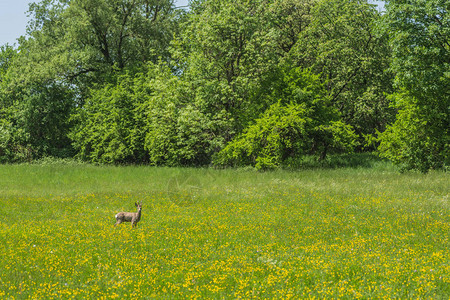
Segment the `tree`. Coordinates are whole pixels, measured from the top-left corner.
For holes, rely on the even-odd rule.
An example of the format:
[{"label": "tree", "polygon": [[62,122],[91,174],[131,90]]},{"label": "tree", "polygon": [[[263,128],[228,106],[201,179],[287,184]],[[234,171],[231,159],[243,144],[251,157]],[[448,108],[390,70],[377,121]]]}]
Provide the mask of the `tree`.
[{"label": "tree", "polygon": [[148,159],[144,151],[143,142],[144,134],[139,130],[145,126],[142,119],[137,118],[136,110],[139,106],[151,92],[145,83],[148,78],[142,72],[134,75],[126,74],[116,75],[116,82],[92,89],[90,97],[86,99],[84,106],[77,109],[72,118],[76,121],[76,125],[72,128],[69,135],[77,152],[77,156],[84,160],[97,163],[147,163]]},{"label": "tree", "polygon": [[311,9],[310,23],[300,32],[299,39],[290,52],[290,58],[296,65],[311,69],[316,74],[320,74],[322,82],[326,84],[327,92],[334,107],[338,109],[344,122],[353,126],[355,130],[360,136],[360,145],[364,144],[363,135],[375,134],[376,130],[383,131],[387,124],[393,120],[394,111],[389,105],[386,94],[392,92],[392,73],[388,72],[390,61],[390,51],[386,34],[381,33],[378,29],[381,16],[374,7],[365,1],[347,0],[323,0],[315,2]]},{"label": "tree", "polygon": [[0,84],[3,82],[7,72],[12,63],[13,59],[17,56],[17,50],[13,49],[15,48],[7,44],[6,45],[0,46]]},{"label": "tree", "polygon": [[[1,111],[9,117],[2,122],[3,130],[9,141],[13,141],[19,149],[27,149],[25,157],[36,158],[49,155],[53,156],[70,155],[72,150],[68,135],[77,119],[71,118],[75,108],[82,109],[87,99],[97,99],[108,94],[102,89],[114,89],[107,84],[118,82],[115,77],[124,72],[134,73],[145,67],[147,61],[169,60],[168,44],[176,31],[177,20],[182,14],[174,10],[173,0],[109,0],[43,0],[38,3],[31,3],[29,12],[32,17],[27,32],[29,37],[20,39],[18,51],[2,78],[1,94],[3,99]],[[101,90],[96,92],[94,88]]]},{"label": "tree", "polygon": [[20,40],[21,54],[17,61],[15,74],[16,82],[26,84],[33,81],[58,80],[77,85],[82,92],[89,88],[90,84],[107,81],[114,69],[132,69],[144,65],[148,61],[156,62],[161,57],[167,61],[169,56],[168,47],[176,30],[176,21],[179,16],[177,11],[173,10],[173,0],[136,0],[132,1],[116,0],[109,1],[103,0],[44,0],[38,3],[31,3],[29,12],[32,17],[27,30],[29,38]]},{"label": "tree", "polygon": [[[272,1],[255,0],[251,1],[202,1],[197,3],[181,36],[174,44],[175,55],[181,63],[181,80],[191,82],[193,94],[190,103],[204,115],[214,116],[214,111],[223,116],[230,116],[227,125],[232,121],[231,131],[221,131],[225,142],[236,141],[235,135],[241,136],[241,132],[251,132],[255,121],[262,122],[262,116],[273,117],[269,108],[286,113],[286,107],[275,108],[280,99],[292,99],[292,94],[283,95],[283,77],[290,69],[289,64],[294,64],[302,70],[310,67],[314,73],[319,74],[333,105],[336,109],[332,119],[320,114],[324,119],[321,125],[328,126],[332,120],[337,122],[341,116],[344,121],[338,124],[346,125],[346,121],[354,125],[360,134],[376,133],[374,128],[383,129],[392,112],[382,91],[383,82],[389,87],[389,74],[383,73],[383,69],[388,63],[389,50],[384,36],[375,36],[375,22],[380,16],[371,6],[356,1],[328,0],[318,1],[296,1],[286,0]],[[301,153],[311,152],[325,157],[327,146],[333,144],[327,135],[316,130],[315,144]],[[358,59],[347,57],[349,53],[358,54]],[[319,128],[317,124],[308,124],[309,128]],[[334,45],[339,49],[332,52]],[[328,142],[320,141],[321,137]],[[307,137],[313,139],[312,134]]]},{"label": "tree", "polygon": [[260,169],[273,168],[283,165],[293,165],[306,154],[319,154],[322,160],[329,151],[353,151],[356,136],[351,127],[340,121],[337,111],[330,105],[324,85],[320,83],[319,77],[299,68],[288,69],[280,80],[278,85],[280,89],[274,91],[271,97],[279,100],[267,109],[261,117],[257,119],[223,149],[215,158],[215,163],[219,165],[228,165],[237,166],[250,165]]},{"label": "tree", "polygon": [[[390,0],[387,17],[383,18],[367,1],[343,0],[192,0],[189,13],[174,9],[172,0],[43,0],[30,5],[31,20],[26,38],[21,38],[18,49],[2,48],[0,56],[0,159],[4,161],[31,159],[47,156],[77,156],[89,161],[104,163],[148,163],[156,165],[207,165],[212,162],[225,165],[253,165],[261,169],[291,164],[303,155],[312,154],[322,159],[329,153],[353,150],[358,135],[358,150],[363,150],[364,138],[379,132],[380,153],[390,159],[423,169],[446,166],[448,158],[448,94],[449,75],[447,3],[442,0],[424,1]],[[388,127],[398,110],[397,121]],[[386,21],[388,31],[379,30]],[[396,94],[392,83],[395,74]],[[411,138],[415,131],[421,137]]]},{"label": "tree", "polygon": [[286,56],[301,38],[302,33],[310,26],[313,17],[312,14],[312,10],[317,3],[317,0],[304,0],[300,1],[296,0],[277,0],[279,1],[274,1],[268,5],[267,11],[265,19],[269,23],[270,27],[269,33],[276,46],[274,49],[277,54],[282,57]]},{"label": "tree", "polygon": [[386,25],[391,37],[390,41],[393,52],[393,61],[392,68],[396,75],[395,82],[398,92],[392,96],[393,105],[399,109],[396,121],[384,132],[379,135],[381,143],[379,150],[381,155],[390,159],[408,169],[418,169],[425,172],[431,168],[442,168],[449,165],[449,142],[450,72],[450,33],[449,2],[444,0],[392,0],[387,3]]},{"label": "tree", "polygon": [[226,135],[232,131],[232,116],[225,111],[206,111],[196,97],[196,84],[173,75],[168,67],[164,65],[157,65],[154,71],[154,78],[147,83],[155,90],[140,107],[139,112],[146,121],[145,134],[145,149],[149,155],[150,163],[156,165],[183,166],[197,166],[206,165],[211,162],[211,156],[224,146]]},{"label": "tree", "polygon": [[12,161],[19,152],[16,148],[17,143],[14,138],[18,135],[14,130],[11,116],[13,112],[11,105],[11,100],[4,90],[7,80],[7,73],[13,61],[17,55],[17,51],[12,46],[6,45],[0,46],[0,162]]},{"label": "tree", "polygon": [[46,85],[32,85],[25,89],[11,94],[5,93],[1,93],[2,101],[0,111],[0,156],[3,156],[1,160],[10,161],[30,160],[45,156],[68,157],[73,155],[70,141],[66,135],[71,126],[70,116],[74,107],[73,104],[71,90],[63,85],[50,83]]},{"label": "tree", "polygon": [[421,106],[419,100],[406,91],[392,95],[393,102],[399,109],[396,120],[393,124],[389,126],[384,132],[379,134],[379,138],[381,142],[378,148],[380,155],[391,160],[402,167],[402,169],[414,169],[426,172],[431,168],[436,169],[443,168],[449,165],[449,151],[448,116],[445,111],[441,111],[429,105],[425,106]]},{"label": "tree", "polygon": [[223,138],[220,131],[227,127],[222,123],[224,118],[218,118],[218,112],[213,116],[201,112],[194,104],[190,102],[192,94],[189,84],[180,80],[165,63],[161,62],[157,64],[148,63],[141,73],[130,74],[126,73],[116,76],[118,82],[109,84],[101,88],[94,88],[84,106],[78,109],[73,118],[77,124],[71,131],[70,137],[77,152],[77,156],[84,160],[100,163],[148,163],[154,165],[182,166],[189,165],[204,165],[209,163],[213,153],[223,146]]},{"label": "tree", "polygon": [[225,111],[233,116],[235,129],[240,130],[245,123],[254,118],[254,111],[258,109],[259,101],[252,96],[258,90],[261,77],[270,73],[270,68],[274,66],[274,55],[273,46],[266,35],[269,30],[268,25],[265,21],[266,9],[270,2],[266,0],[237,1],[227,0],[212,0],[198,3],[189,18],[180,37],[174,43],[174,56],[179,59],[183,80],[192,82],[191,86],[195,91],[195,105],[204,113],[209,113]]},{"label": "tree", "polygon": [[11,69],[15,67],[16,60],[21,56],[20,50],[7,45],[0,48],[0,161],[13,161],[28,160],[47,155],[67,157],[73,155],[70,145],[70,141],[66,135],[67,131],[70,126],[70,116],[73,106],[71,89],[66,87],[63,83],[42,82],[38,84],[32,84],[11,90],[12,74]]}]

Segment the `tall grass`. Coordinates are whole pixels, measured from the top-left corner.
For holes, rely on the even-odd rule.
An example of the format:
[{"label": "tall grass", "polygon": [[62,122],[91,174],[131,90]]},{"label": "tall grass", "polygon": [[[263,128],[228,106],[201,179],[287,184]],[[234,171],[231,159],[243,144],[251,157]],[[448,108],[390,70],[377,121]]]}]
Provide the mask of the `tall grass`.
[{"label": "tall grass", "polygon": [[[448,202],[449,186],[448,173],[432,172],[425,175],[414,173],[401,174],[388,164],[376,161],[366,165],[358,163],[350,167],[324,166],[320,170],[313,165],[302,171],[258,172],[246,169],[230,170],[97,166],[77,164],[13,165],[0,166],[0,241],[2,245],[0,252],[0,297],[24,299],[31,298],[183,298],[380,298],[384,297],[446,299],[450,294],[449,240],[450,222]],[[114,214],[121,210],[134,211],[134,203],[137,199],[144,203],[142,218],[137,228],[132,229],[129,223],[114,227]]]}]

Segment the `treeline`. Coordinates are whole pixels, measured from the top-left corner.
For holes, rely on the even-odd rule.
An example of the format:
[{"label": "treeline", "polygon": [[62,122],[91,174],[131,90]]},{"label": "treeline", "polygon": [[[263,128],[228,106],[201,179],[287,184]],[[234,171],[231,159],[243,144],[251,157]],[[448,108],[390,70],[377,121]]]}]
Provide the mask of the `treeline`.
[{"label": "treeline", "polygon": [[315,155],[320,160],[332,153],[375,151],[408,169],[430,170],[449,167],[450,25],[448,0],[387,0],[385,14],[366,1],[346,0],[191,0],[189,10],[176,9],[172,0],[44,0],[30,5],[27,36],[19,39],[17,48],[5,44],[0,51],[0,163],[30,161],[44,157],[74,157],[91,162],[119,164],[126,163],[177,166],[253,166],[264,169],[295,165],[304,155]]}]

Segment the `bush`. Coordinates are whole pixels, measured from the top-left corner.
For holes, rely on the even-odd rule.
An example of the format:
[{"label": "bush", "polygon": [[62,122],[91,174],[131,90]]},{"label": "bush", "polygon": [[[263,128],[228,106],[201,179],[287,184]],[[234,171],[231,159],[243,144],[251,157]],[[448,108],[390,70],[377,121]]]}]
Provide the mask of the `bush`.
[{"label": "bush", "polygon": [[355,145],[356,136],[351,126],[340,121],[338,113],[329,103],[324,85],[320,81],[319,76],[313,74],[308,70],[288,67],[281,71],[282,76],[272,85],[277,87],[272,94],[268,95],[269,101],[275,102],[264,113],[261,117],[251,124],[238,136],[231,141],[215,158],[214,164],[224,166],[240,166],[251,165],[258,169],[275,168],[284,164],[292,164],[297,159],[306,154],[319,154],[321,159],[325,158],[328,152],[351,151]]},{"label": "bush", "polygon": [[145,100],[140,91],[145,88],[146,75],[142,74],[133,75],[125,74],[117,77],[117,84],[109,84],[91,90],[91,95],[87,100],[84,106],[78,110],[77,114],[73,118],[77,124],[72,131],[70,136],[72,139],[74,147],[78,152],[77,157],[91,162],[100,163],[141,163],[146,162],[146,156],[143,145],[143,134],[141,130],[144,126],[144,120],[140,119],[136,112],[138,105]]},{"label": "bush", "polygon": [[243,166],[250,165],[260,169],[266,169],[275,168],[281,165],[290,165],[295,164],[295,160],[312,153],[321,153],[321,159],[325,158],[326,152],[330,150],[349,150],[353,148],[356,136],[350,126],[338,121],[331,121],[327,124],[319,124],[310,117],[311,110],[307,109],[305,104],[292,104],[285,106],[278,103],[271,106],[260,119],[246,129],[242,134],[227,145],[215,158],[214,164],[224,166]]},{"label": "bush", "polygon": [[401,108],[397,116],[396,122],[387,128],[387,130],[379,134],[380,144],[378,148],[380,156],[389,159],[406,170],[415,169],[426,172],[430,169],[441,169],[449,166],[449,143],[448,120],[445,114],[434,111],[430,111],[430,107],[425,107],[419,108],[413,96],[403,93],[394,95],[394,100]]}]

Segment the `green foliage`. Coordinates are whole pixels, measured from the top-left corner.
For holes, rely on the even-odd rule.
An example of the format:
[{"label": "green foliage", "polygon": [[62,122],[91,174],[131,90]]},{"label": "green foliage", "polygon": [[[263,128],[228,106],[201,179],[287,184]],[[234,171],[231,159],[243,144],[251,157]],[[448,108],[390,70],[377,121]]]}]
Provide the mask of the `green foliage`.
[{"label": "green foliage", "polygon": [[172,75],[170,69],[159,65],[159,76],[148,83],[156,90],[139,109],[145,115],[146,125],[145,143],[144,147],[149,154],[151,164],[175,166],[184,165],[204,165],[209,163],[212,154],[223,147],[225,134],[230,131],[231,123],[229,116],[225,111],[209,112],[204,106],[201,96],[196,96],[191,83]]},{"label": "green foliage", "polygon": [[14,48],[8,45],[0,46],[0,163],[12,161],[14,157],[14,152],[20,152],[15,150],[13,145],[17,144],[12,140],[18,135],[13,132],[14,128],[11,122],[11,104],[4,89],[5,83],[7,79],[7,72],[13,60],[17,55],[17,51],[14,50]]},{"label": "green foliage", "polygon": [[224,148],[216,157],[215,163],[219,165],[227,165],[238,166],[251,165],[259,169],[274,168],[280,165],[282,161],[292,155],[301,155],[303,150],[308,147],[308,141],[306,123],[310,123],[312,120],[306,116],[306,109],[304,105],[294,105],[282,106],[279,104],[273,104],[261,118],[256,120],[254,124],[245,129],[242,135],[237,137]]},{"label": "green foliage", "polygon": [[420,0],[408,1],[399,1],[389,1],[387,8],[386,23],[391,34],[391,44],[393,51],[393,63],[392,68],[396,73],[396,85],[403,91],[393,96],[393,103],[400,111],[394,124],[384,133],[380,135],[381,143],[379,150],[381,155],[387,157],[409,169],[418,169],[425,172],[431,168],[442,168],[448,166],[450,161],[449,153],[450,135],[449,130],[450,126],[449,119],[450,95],[449,91],[450,81],[450,20],[448,14],[448,1],[437,0],[425,1]]},{"label": "green foliage", "polygon": [[204,114],[193,105],[178,106],[174,103],[170,103],[163,109],[157,109],[153,106],[150,112],[155,112],[149,119],[149,131],[147,132],[145,148],[149,152],[150,158],[150,163],[158,165],[181,166],[199,166],[209,164],[213,153],[222,148],[224,143],[221,133],[222,129],[227,128],[227,121],[224,115],[218,114],[214,117]]},{"label": "green foliage", "polygon": [[143,163],[147,162],[143,143],[145,135],[143,131],[145,121],[137,116],[136,111],[151,93],[151,88],[146,84],[149,74],[138,74],[134,76],[127,73],[117,76],[117,84],[108,84],[101,88],[93,89],[91,96],[87,100],[84,106],[78,109],[77,113],[73,118],[78,125],[72,130],[70,136],[80,158],[88,161],[100,163]]},{"label": "green foliage", "polygon": [[0,46],[0,84],[3,83],[5,75],[8,70],[12,63],[12,62],[17,55],[17,50],[16,50],[11,46],[7,44],[5,45]]},{"label": "green foliage", "polygon": [[328,149],[351,151],[355,144],[356,135],[350,126],[339,121],[331,122],[326,125],[315,126],[316,122],[311,117],[312,111],[308,111],[303,104],[282,106],[274,103],[261,118],[256,120],[254,124],[245,129],[243,133],[227,145],[215,158],[215,164],[220,165],[242,166],[250,165],[260,169],[266,169],[275,168],[281,165],[292,166],[305,155],[320,151],[321,155],[325,155]]},{"label": "green foliage", "polygon": [[402,166],[403,169],[416,169],[426,173],[430,169],[438,169],[450,166],[450,149],[448,128],[443,130],[441,122],[435,118],[443,112],[431,111],[430,107],[424,108],[420,108],[415,98],[406,93],[393,95],[395,102],[399,104],[400,109],[395,123],[387,128],[384,132],[379,134],[379,138],[381,142],[378,148],[381,156],[385,157]]},{"label": "green foliage", "polygon": [[[30,16],[27,38],[21,38],[19,48],[13,60],[5,60],[11,51],[7,48],[2,48],[0,72],[1,85],[0,156],[5,161],[27,160],[48,156],[66,157],[74,155],[68,135],[73,124],[81,131],[71,135],[76,140],[74,144],[80,156],[93,161],[104,162],[143,161],[143,141],[135,141],[135,134],[129,133],[129,126],[134,122],[132,108],[139,105],[129,98],[123,78],[117,79],[118,70],[137,72],[145,67],[146,61],[156,61],[160,58],[168,59],[168,44],[176,30],[176,20],[180,15],[173,8],[171,0],[110,1],[98,0],[80,0],[74,1],[44,0],[30,5]],[[93,114],[93,108],[99,109],[97,122],[82,116]],[[102,113],[105,120],[105,128],[100,123]],[[140,143],[139,149],[129,147]],[[117,87],[107,83],[119,83]],[[89,101],[85,110],[83,105]],[[74,107],[78,112],[74,116]]]},{"label": "green foliage", "polygon": [[396,81],[397,85],[404,88],[415,96],[420,106],[433,106],[441,104],[448,107],[450,79],[450,21],[448,0],[414,0],[410,1],[398,0],[392,0],[388,2],[385,22],[391,35],[391,45],[393,52],[393,69],[396,73]]},{"label": "green foliage", "polygon": [[382,131],[389,122],[393,120],[394,111],[390,106],[385,94],[392,91],[392,73],[388,72],[391,54],[386,35],[377,30],[381,17],[377,10],[365,1],[323,0],[315,2],[310,11],[310,22],[300,33],[299,39],[288,55],[294,63],[304,68],[309,68],[316,74],[320,74],[322,82],[326,83],[327,93],[334,107],[339,110],[342,120],[346,123],[352,125],[360,137],[360,142],[362,145],[364,134],[374,134],[376,130]]},{"label": "green foliage", "polygon": [[72,155],[70,144],[67,134],[71,126],[70,120],[70,116],[74,107],[72,100],[73,95],[70,89],[66,87],[53,84],[52,85],[32,87],[24,96],[21,102],[17,105],[22,106],[17,117],[18,127],[24,130],[27,135],[27,143],[34,153],[34,157],[50,156],[65,157]]},{"label": "green foliage", "polygon": [[279,95],[270,95],[274,97],[280,97],[279,102],[271,105],[261,117],[244,130],[242,134],[229,143],[217,156],[215,162],[219,165],[231,165],[236,166],[251,165],[259,169],[274,168],[284,164],[292,164],[306,154],[320,153],[322,160],[326,155],[328,150],[344,150],[351,151],[354,146],[356,136],[351,127],[338,120],[337,112],[326,102],[324,87],[320,84],[318,76],[313,75],[296,67],[288,72],[279,85],[283,86]]},{"label": "green foliage", "polygon": [[156,62],[160,56],[164,58],[168,57],[168,45],[176,28],[174,22],[177,16],[173,9],[171,0],[144,0],[132,1],[80,0],[74,1],[52,0],[44,0],[40,2],[31,4],[29,13],[33,17],[28,26],[29,39],[21,41],[21,48],[28,54],[21,56],[20,67],[18,71],[25,74],[16,74],[21,80],[42,78],[51,79],[62,76],[65,81],[75,82],[79,84],[86,84],[103,81],[114,66],[120,69],[142,66],[147,61]]},{"label": "green foliage", "polygon": [[[449,23],[447,2],[443,0],[390,0],[387,4],[385,17],[366,1],[343,0],[192,0],[189,11],[175,9],[173,0],[44,0],[30,5],[27,36],[20,38],[17,50],[7,45],[0,47],[0,162],[30,161],[47,157],[74,157],[91,162],[116,164],[129,163],[175,166],[200,166],[214,163],[222,165],[250,165],[262,168],[300,165],[302,160],[313,155],[323,162],[328,153],[373,150],[380,142],[380,154],[409,168],[444,168],[448,165],[449,123]],[[393,106],[387,97],[393,93]],[[364,141],[372,142],[365,149]]]},{"label": "green foliage", "polygon": [[20,56],[20,51],[7,46],[0,49],[0,161],[4,162],[11,161],[27,161],[45,156],[65,157],[73,155],[67,133],[71,126],[70,117],[74,107],[73,98],[73,90],[68,86],[61,83],[44,82],[31,84],[13,89],[11,84],[14,80],[14,72],[11,72]]},{"label": "green foliage", "polygon": [[4,106],[0,108],[0,160],[5,161],[28,161],[45,156],[66,157],[74,155],[67,134],[73,124],[70,119],[74,106],[72,100],[73,95],[71,90],[65,87],[54,85],[47,86],[35,86],[18,94],[14,92],[13,96],[15,100],[8,99],[4,102]]},{"label": "green foliage", "polygon": [[28,161],[32,159],[32,154],[29,148],[22,142],[25,140],[25,136],[24,131],[14,126],[11,115],[15,113],[10,108],[7,112],[4,108],[2,111],[2,116],[0,119],[0,163],[22,161]]},{"label": "green foliage", "polygon": [[202,112],[206,112],[216,119],[215,112],[230,114],[234,120],[233,129],[239,131],[248,122],[254,119],[261,111],[261,106],[267,107],[265,103],[261,104],[261,98],[253,96],[259,92],[261,79],[270,74],[276,64],[277,58],[269,35],[270,25],[266,20],[268,1],[264,0],[238,1],[225,0],[212,0],[201,3],[188,18],[181,35],[174,43],[174,56],[182,63],[183,79],[191,83],[196,104]]},{"label": "green foliage", "polygon": [[223,138],[220,133],[226,126],[226,118],[219,113],[213,117],[204,113],[194,104],[188,103],[186,99],[190,99],[185,83],[171,73],[167,65],[162,63],[156,65],[149,63],[145,73],[118,75],[116,84],[109,84],[104,87],[92,90],[92,95],[78,111],[74,121],[79,125],[72,130],[71,137],[80,158],[89,161],[101,163],[148,163],[156,165],[201,165],[208,164],[212,153],[223,146]]}]

